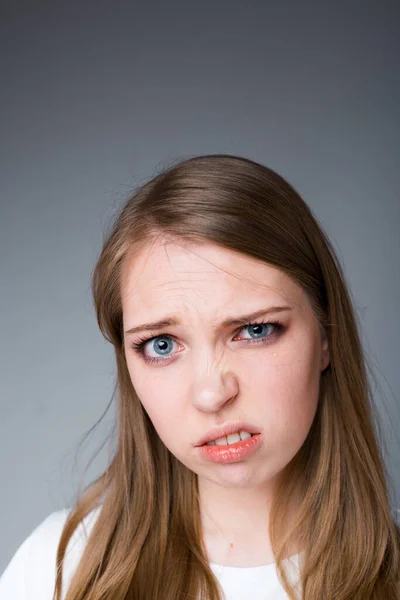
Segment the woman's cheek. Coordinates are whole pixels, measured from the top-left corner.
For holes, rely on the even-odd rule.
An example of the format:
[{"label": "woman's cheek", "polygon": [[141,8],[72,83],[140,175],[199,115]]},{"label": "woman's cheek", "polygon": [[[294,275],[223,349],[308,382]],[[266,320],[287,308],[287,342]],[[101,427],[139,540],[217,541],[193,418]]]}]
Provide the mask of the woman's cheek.
[{"label": "woman's cheek", "polygon": [[301,442],[305,439],[310,429],[313,422],[318,404],[319,392],[319,374],[315,368],[306,365],[302,371],[303,377],[297,379],[297,386],[293,385],[291,395],[287,405],[288,424],[287,431],[293,438]]},{"label": "woman's cheek", "polygon": [[291,352],[289,348],[276,354],[274,364],[272,362],[253,379],[253,385],[264,390],[264,397],[271,420],[277,428],[291,431],[303,425],[307,427],[313,419],[318,401],[320,373],[318,360],[312,347],[303,345],[301,354],[300,347],[296,347],[296,352]]},{"label": "woman's cheek", "polygon": [[176,394],[173,394],[166,384],[162,385],[162,381],[155,381],[151,382],[146,379],[146,381],[140,382],[136,381],[135,388],[140,401],[144,409],[147,413],[161,439],[165,442],[171,436],[171,432],[176,431],[176,425],[179,418],[177,414]]}]

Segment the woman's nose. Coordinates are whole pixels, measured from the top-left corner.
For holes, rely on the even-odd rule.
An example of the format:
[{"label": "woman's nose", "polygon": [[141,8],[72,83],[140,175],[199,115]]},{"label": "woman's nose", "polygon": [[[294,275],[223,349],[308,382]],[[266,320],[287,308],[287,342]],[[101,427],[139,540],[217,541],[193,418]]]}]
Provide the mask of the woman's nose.
[{"label": "woman's nose", "polygon": [[225,405],[231,404],[238,394],[238,383],[236,378],[231,372],[215,373],[209,374],[199,380],[193,391],[193,404],[200,410],[211,412],[219,411]]}]

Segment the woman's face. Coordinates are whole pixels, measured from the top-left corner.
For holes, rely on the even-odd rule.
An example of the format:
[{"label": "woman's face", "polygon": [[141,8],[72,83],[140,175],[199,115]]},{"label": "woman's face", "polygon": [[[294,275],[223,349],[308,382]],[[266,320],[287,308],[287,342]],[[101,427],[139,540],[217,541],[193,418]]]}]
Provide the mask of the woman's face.
[{"label": "woman's face", "polygon": [[[144,408],[163,442],[173,455],[200,477],[224,486],[258,486],[266,484],[282,471],[300,449],[308,434],[317,408],[321,372],[329,363],[328,341],[321,335],[309,301],[302,289],[288,276],[276,268],[210,243],[183,245],[159,241],[142,249],[140,253],[125,259],[121,286],[126,359],[132,383]],[[210,428],[226,424],[240,419],[255,426],[260,433],[260,445],[251,455],[238,462],[227,464],[211,462],[198,453],[196,446]],[[281,311],[274,310],[250,321],[259,325],[221,325],[224,321],[273,307],[288,307]],[[131,329],[143,324],[174,318],[178,324],[129,333]],[[154,338],[143,346],[143,355],[132,349],[132,343],[139,343],[145,337]],[[259,324],[278,321],[281,326]]]}]

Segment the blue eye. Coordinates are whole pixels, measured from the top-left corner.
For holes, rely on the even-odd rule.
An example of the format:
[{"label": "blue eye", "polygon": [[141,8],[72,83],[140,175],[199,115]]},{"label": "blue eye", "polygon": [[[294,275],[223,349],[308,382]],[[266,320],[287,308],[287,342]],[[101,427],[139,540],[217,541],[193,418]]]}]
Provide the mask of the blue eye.
[{"label": "blue eye", "polygon": [[[140,341],[131,344],[132,349],[140,355],[146,363],[166,363],[172,355],[168,354],[172,347],[174,340],[171,335],[161,334],[160,335],[146,338],[140,338]],[[268,343],[271,339],[280,335],[284,331],[284,326],[278,321],[272,321],[274,322],[251,323],[244,325],[237,331],[241,332],[244,328],[249,330],[254,329],[259,331],[252,331],[256,337],[254,337],[250,340],[246,339],[244,341],[249,344],[262,344]],[[144,350],[146,345],[155,340],[158,347],[152,347],[159,352],[164,353],[165,357],[161,356],[157,357],[150,357],[146,355]],[[264,330],[269,327],[272,327],[272,333],[266,336]]]},{"label": "blue eye", "polygon": [[[173,340],[171,338],[158,336],[157,338],[149,338],[155,340],[155,342],[154,342],[157,346],[157,350],[161,352],[162,353],[167,353],[168,351],[168,345],[170,350],[172,345]],[[142,342],[143,346],[146,342]]]},{"label": "blue eye", "polygon": [[[254,328],[258,329],[256,328],[262,329],[271,325],[271,323],[263,323],[259,324],[251,324],[245,327],[247,328],[245,329],[250,328],[248,329]],[[263,334],[259,331],[254,334],[257,336],[257,337]]]}]

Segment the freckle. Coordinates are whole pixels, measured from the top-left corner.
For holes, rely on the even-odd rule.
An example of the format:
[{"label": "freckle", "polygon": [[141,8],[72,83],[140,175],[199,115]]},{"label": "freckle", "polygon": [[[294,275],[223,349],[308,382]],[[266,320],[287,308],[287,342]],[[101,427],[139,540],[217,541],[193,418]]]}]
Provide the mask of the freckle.
[{"label": "freckle", "polygon": [[230,543],[230,548],[233,548],[234,546],[234,544],[232,543]]}]

